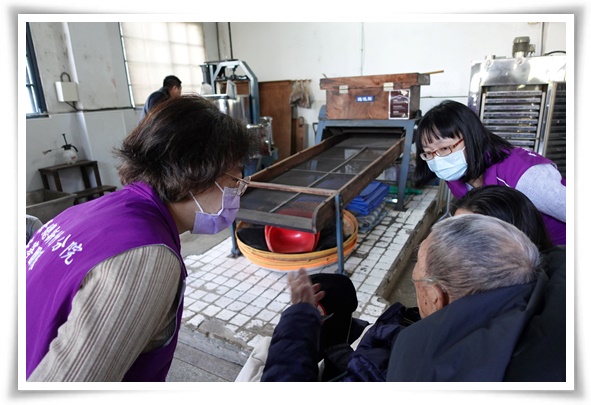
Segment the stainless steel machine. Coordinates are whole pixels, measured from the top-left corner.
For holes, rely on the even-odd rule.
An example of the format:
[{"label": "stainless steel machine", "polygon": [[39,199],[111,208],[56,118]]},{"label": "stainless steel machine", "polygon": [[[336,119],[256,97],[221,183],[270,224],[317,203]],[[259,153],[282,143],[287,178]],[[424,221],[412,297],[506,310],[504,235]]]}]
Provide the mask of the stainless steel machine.
[{"label": "stainless steel machine", "polygon": [[[258,84],[258,79],[246,62],[239,60],[225,60],[221,61],[207,62],[201,66],[202,70],[204,85],[210,86],[211,94],[203,94],[204,97],[210,99],[224,113],[245,122],[249,131],[255,139],[259,139],[259,145],[254,149],[245,165],[245,175],[250,175],[258,171],[263,166],[269,166],[277,160],[278,152],[273,143],[272,117],[261,117]],[[238,85],[247,84],[248,88],[247,94],[239,94]]]},{"label": "stainless steel machine", "polygon": [[[221,61],[206,62],[201,66],[203,77],[203,81],[211,87],[212,95],[206,95],[207,97],[215,99],[220,97],[224,98],[235,99],[237,94],[236,88],[232,86],[228,86],[228,82],[235,83],[238,81],[243,81],[248,82],[249,90],[248,97],[243,97],[239,104],[242,104],[247,99],[244,109],[246,121],[251,124],[259,124],[260,118],[258,80],[246,62],[239,60],[225,60]],[[243,71],[243,75],[236,74],[238,67]]]},{"label": "stainless steel machine", "polygon": [[561,54],[533,57],[523,50],[518,49],[513,58],[497,58],[493,56],[472,63],[468,103],[469,107],[478,114],[485,126],[498,135],[504,137],[513,144],[538,153],[554,161],[562,175],[566,176],[566,56]]}]

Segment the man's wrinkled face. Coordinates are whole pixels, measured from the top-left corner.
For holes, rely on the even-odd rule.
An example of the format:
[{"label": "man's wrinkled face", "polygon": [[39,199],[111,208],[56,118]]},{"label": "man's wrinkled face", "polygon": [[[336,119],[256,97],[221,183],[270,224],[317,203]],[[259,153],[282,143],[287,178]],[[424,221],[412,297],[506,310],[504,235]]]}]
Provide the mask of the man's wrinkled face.
[{"label": "man's wrinkled face", "polygon": [[441,308],[442,301],[440,295],[441,295],[440,288],[437,284],[427,277],[426,272],[426,253],[431,242],[431,234],[420,245],[417,256],[417,261],[412,272],[412,278],[415,288],[417,303],[421,317],[424,318]]}]

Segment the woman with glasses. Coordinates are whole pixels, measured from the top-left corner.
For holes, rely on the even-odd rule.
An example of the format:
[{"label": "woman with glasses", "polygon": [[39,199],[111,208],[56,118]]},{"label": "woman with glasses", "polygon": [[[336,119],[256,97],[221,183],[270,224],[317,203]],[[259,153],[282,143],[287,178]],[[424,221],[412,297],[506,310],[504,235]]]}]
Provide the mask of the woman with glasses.
[{"label": "woman with glasses", "polygon": [[541,213],[553,244],[566,245],[566,182],[552,161],[538,154],[513,145],[503,138],[493,133],[484,126],[477,115],[469,107],[454,101],[446,100],[428,111],[419,123],[415,136],[417,153],[416,166],[414,174],[417,186],[425,185],[435,177],[445,180],[455,198],[460,198],[471,189],[489,185],[501,185],[517,189],[527,196]]},{"label": "woman with glasses", "polygon": [[165,381],[174,354],[181,322],[186,271],[180,251],[180,234],[187,232],[202,234],[215,234],[232,225],[249,180],[242,178],[242,163],[248,154],[253,142],[244,124],[224,114],[211,102],[201,97],[187,95],[165,101],[152,109],[115,152],[120,161],[118,169],[123,189],[97,199],[71,207],[48,222],[34,235],[27,246],[26,322],[26,376],[29,381]]}]

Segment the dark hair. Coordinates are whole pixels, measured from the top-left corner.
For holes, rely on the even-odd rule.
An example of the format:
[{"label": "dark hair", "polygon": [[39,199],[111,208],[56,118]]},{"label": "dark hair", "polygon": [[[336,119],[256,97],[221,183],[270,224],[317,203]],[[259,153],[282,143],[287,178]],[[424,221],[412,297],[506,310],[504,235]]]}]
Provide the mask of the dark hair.
[{"label": "dark hair", "polygon": [[460,199],[452,203],[451,209],[453,214],[457,209],[462,208],[475,213],[495,217],[514,225],[528,236],[541,251],[545,250],[553,246],[547,231],[541,215],[533,203],[524,194],[517,190],[506,186],[498,185],[492,185],[476,188],[471,190]]},{"label": "dark hair", "polygon": [[179,87],[181,86],[181,82],[179,78],[173,75],[169,75],[164,78],[163,83],[163,87],[167,88],[171,88],[175,86]]},{"label": "dark hair", "polygon": [[414,176],[417,186],[424,185],[437,176],[429,169],[426,161],[422,160],[419,155],[424,152],[423,143],[429,143],[437,139],[453,138],[458,139],[463,137],[466,154],[467,170],[463,177],[464,181],[476,179],[482,175],[488,167],[505,159],[513,145],[503,138],[493,133],[484,126],[477,114],[468,107],[458,102],[450,100],[446,100],[429,110],[419,122],[415,135],[416,151],[417,155]]},{"label": "dark hair", "polygon": [[123,185],[140,181],[151,185],[164,202],[177,202],[189,197],[189,192],[199,193],[212,186],[218,177],[239,165],[252,149],[252,139],[244,123],[223,113],[209,100],[197,95],[186,95],[160,102],[138,125],[123,142],[121,148],[114,150],[115,155],[122,160],[117,168]]}]

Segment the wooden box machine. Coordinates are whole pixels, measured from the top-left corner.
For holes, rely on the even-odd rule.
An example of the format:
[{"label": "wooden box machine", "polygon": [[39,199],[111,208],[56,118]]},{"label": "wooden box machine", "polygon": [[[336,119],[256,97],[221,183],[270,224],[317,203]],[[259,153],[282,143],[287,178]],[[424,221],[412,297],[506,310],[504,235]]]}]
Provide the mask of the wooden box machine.
[{"label": "wooden box machine", "polygon": [[[322,79],[319,86],[327,91],[327,103],[321,110],[316,138],[316,145],[301,151],[254,174],[249,187],[241,199],[241,206],[236,219],[250,224],[269,225],[306,232],[317,233],[332,223],[336,223],[336,233],[339,271],[343,273],[342,209],[402,155],[404,164],[408,164],[415,122],[420,115],[419,105],[420,85],[429,84],[429,74],[402,74]],[[235,231],[233,229],[233,254],[238,254]]]},{"label": "wooden box machine", "polygon": [[333,221],[338,211],[337,207],[342,208],[351,201],[392,163],[402,152],[403,139],[401,130],[398,137],[379,135],[364,136],[345,134],[328,138],[315,146],[304,150],[253,175],[251,183],[245,194],[241,199],[241,206],[236,219],[255,224],[272,225],[315,233],[322,229],[329,221]]},{"label": "wooden box machine", "polygon": [[[368,135],[343,134],[329,137],[317,145],[299,152],[292,156],[256,173],[252,177],[250,185],[241,199],[241,206],[237,215],[237,220],[252,224],[269,225],[316,234],[331,222],[336,223],[336,242],[339,272],[343,274],[344,263],[342,209],[357,196],[402,153],[404,138],[401,129],[398,137],[377,134]],[[232,235],[234,256],[240,252],[237,246],[235,227],[233,225]]]},{"label": "wooden box machine", "polygon": [[320,79],[320,88],[326,90],[327,101],[326,118],[330,120],[347,119],[372,120],[401,119],[415,118],[419,110],[420,94],[420,85],[430,85],[430,74],[405,73],[403,74],[394,74]]}]

